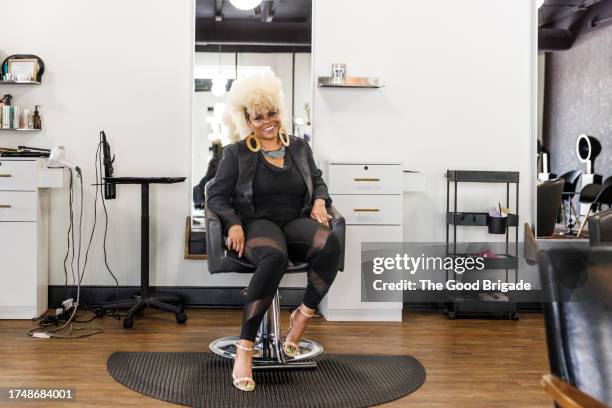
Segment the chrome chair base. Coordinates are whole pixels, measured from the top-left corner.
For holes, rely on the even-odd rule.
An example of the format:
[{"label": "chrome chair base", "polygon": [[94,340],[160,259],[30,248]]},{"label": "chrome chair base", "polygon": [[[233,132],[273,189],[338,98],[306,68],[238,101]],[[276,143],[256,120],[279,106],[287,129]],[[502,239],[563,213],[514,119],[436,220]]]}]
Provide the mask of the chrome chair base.
[{"label": "chrome chair base", "polygon": [[[280,347],[278,351],[274,339],[270,339],[267,342],[258,337],[254,345],[253,358],[253,368],[312,368],[316,367],[316,362],[312,361],[305,361],[321,355],[324,351],[322,346],[318,343],[308,340],[302,339],[299,344],[300,348],[300,355],[293,357],[287,356],[282,349],[282,342],[279,343]],[[235,344],[240,340],[239,336],[229,336],[212,341],[209,345],[209,349],[214,353],[222,357],[230,359],[234,359],[236,355],[236,349]]]},{"label": "chrome chair base", "polygon": [[[316,361],[307,361],[322,354],[324,350],[320,344],[309,340],[303,339],[299,341],[300,352],[297,356],[293,357],[286,355],[283,350],[282,345],[283,340],[280,328],[280,309],[278,291],[270,307],[263,318],[254,344],[253,359],[253,369],[291,369],[312,368],[316,368]],[[240,340],[239,336],[231,336],[222,338],[212,341],[209,345],[209,349],[214,353],[222,357],[230,359],[235,359],[236,353],[236,348],[235,344]]]}]

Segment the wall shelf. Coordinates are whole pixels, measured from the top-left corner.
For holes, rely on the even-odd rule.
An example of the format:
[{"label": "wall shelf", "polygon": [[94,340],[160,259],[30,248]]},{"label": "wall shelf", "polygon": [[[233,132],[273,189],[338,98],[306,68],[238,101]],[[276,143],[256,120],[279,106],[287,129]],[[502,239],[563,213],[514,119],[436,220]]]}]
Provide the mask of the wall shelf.
[{"label": "wall shelf", "polygon": [[347,77],[345,83],[338,84],[332,82],[331,77],[327,76],[318,76],[318,87],[339,88],[380,88],[385,86],[380,84],[378,78],[364,77]]},{"label": "wall shelf", "polygon": [[41,85],[41,82],[39,81],[25,81],[5,80],[1,80],[0,83],[0,85]]},{"label": "wall shelf", "polygon": [[[449,211],[446,218],[449,225],[478,226],[487,226],[487,217],[488,213],[482,212],[460,212],[454,213]],[[515,214],[508,214],[507,226],[518,226],[518,216]]]}]

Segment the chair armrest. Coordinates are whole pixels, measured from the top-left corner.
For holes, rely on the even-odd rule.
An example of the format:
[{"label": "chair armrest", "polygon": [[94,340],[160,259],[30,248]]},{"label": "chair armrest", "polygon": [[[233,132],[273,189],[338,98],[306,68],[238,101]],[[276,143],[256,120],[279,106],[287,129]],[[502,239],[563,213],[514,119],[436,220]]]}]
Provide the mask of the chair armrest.
[{"label": "chair armrest", "polygon": [[328,213],[332,218],[330,221],[330,227],[340,240],[342,248],[341,258],[339,270],[344,272],[345,252],[345,244],[346,226],[344,217],[339,212],[333,205],[327,208]]},{"label": "chair armrest", "polygon": [[541,384],[544,389],[561,408],[606,408],[606,405],[584,393],[577,388],[554,375],[547,374],[542,376]]},{"label": "chair armrest", "polygon": [[223,272],[223,263],[225,256],[225,248],[222,223],[218,215],[206,205],[205,210],[205,220],[206,230],[205,234],[206,238],[208,261],[208,268],[210,273]]}]

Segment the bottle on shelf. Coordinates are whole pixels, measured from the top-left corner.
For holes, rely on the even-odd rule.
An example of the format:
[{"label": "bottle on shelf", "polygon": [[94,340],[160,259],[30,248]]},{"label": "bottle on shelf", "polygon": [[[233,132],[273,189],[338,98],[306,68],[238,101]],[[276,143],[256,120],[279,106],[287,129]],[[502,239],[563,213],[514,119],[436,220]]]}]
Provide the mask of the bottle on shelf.
[{"label": "bottle on shelf", "polygon": [[35,105],[35,109],[33,117],[33,128],[36,129],[41,129],[42,127],[41,117],[38,109],[40,105]]}]

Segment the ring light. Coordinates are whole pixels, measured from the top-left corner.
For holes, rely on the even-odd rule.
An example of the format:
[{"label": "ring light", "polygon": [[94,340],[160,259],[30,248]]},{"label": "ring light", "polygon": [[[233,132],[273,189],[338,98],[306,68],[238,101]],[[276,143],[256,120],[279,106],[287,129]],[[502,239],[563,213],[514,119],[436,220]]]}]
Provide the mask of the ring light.
[{"label": "ring light", "polygon": [[576,153],[580,162],[587,164],[587,169],[586,174],[592,174],[594,171],[594,160],[598,157],[601,152],[601,144],[596,138],[583,134],[578,137],[576,144]]}]

